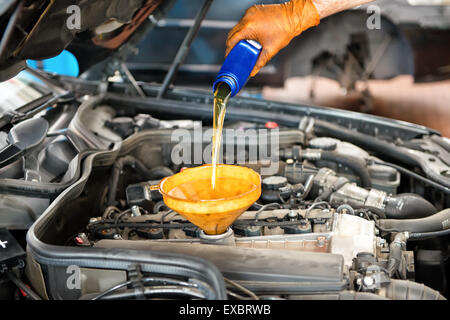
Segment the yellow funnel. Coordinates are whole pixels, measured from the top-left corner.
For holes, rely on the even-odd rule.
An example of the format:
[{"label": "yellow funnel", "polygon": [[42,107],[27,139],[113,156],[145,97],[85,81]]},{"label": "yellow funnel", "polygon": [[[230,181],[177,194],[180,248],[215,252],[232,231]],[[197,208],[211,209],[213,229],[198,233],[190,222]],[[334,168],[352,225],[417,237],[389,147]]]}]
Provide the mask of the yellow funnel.
[{"label": "yellow funnel", "polygon": [[261,196],[261,179],[258,173],[246,167],[235,166],[231,165],[218,165],[216,175],[216,185],[213,191],[211,187],[212,165],[204,165],[197,167],[188,169],[162,180],[159,186],[159,189],[167,206],[177,212],[195,225],[202,229],[206,234],[215,235],[224,233],[231,224]]}]

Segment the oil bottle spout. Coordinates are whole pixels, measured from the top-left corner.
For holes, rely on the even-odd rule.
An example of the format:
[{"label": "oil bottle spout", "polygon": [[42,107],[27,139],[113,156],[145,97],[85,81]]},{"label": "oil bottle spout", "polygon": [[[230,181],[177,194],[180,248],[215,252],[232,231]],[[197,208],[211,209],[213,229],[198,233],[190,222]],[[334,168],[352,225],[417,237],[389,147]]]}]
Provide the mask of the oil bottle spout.
[{"label": "oil bottle spout", "polygon": [[262,46],[257,42],[253,40],[241,40],[230,52],[224,62],[219,72],[213,85],[213,91],[214,93],[219,83],[225,83],[231,88],[231,97],[235,96],[245,85],[256,63],[262,48]]}]

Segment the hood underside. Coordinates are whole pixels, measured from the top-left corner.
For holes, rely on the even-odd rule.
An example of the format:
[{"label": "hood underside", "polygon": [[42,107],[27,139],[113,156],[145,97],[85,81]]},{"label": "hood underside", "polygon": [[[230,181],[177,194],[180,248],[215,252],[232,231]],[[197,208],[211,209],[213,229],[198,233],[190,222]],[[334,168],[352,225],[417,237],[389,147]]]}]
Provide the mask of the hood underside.
[{"label": "hood underside", "polygon": [[73,54],[78,58],[81,73],[89,67],[115,52],[150,21],[148,17],[158,8],[170,1],[160,0],[38,0],[5,0],[0,5],[0,30],[4,30],[1,37],[0,50],[0,82],[9,79],[25,68],[27,59],[40,60],[54,57],[71,45]]}]

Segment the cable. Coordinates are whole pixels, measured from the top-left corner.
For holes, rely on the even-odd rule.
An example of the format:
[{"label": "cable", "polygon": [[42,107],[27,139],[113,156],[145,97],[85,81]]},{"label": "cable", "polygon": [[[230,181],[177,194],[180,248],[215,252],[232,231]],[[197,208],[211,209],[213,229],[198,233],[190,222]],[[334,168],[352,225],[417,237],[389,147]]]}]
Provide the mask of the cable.
[{"label": "cable", "polygon": [[382,209],[375,207],[371,206],[363,205],[352,204],[355,209],[364,209],[368,210],[372,213],[379,217],[379,218],[384,219],[386,218],[386,216]]},{"label": "cable", "polygon": [[271,203],[264,205],[259,209],[258,210],[255,214],[255,218],[254,218],[257,223],[259,215],[259,214],[265,210],[270,207],[277,206],[280,208],[282,208],[282,207],[279,203],[273,202],[275,203]]},{"label": "cable", "polygon": [[163,200],[160,200],[162,201],[158,201],[154,206],[153,209],[153,213],[159,213],[162,207],[163,208],[167,208],[167,210],[169,209],[165,204]]},{"label": "cable", "polygon": [[391,233],[396,232],[400,232],[398,231],[400,230],[396,229],[391,228],[393,229],[384,228],[379,225],[378,220],[374,214],[373,219],[376,227],[383,232]]},{"label": "cable", "polygon": [[237,283],[229,279],[225,278],[224,277],[224,281],[229,284],[240,290],[249,296],[254,300],[259,300],[259,297],[254,293],[248,289]]},{"label": "cable", "polygon": [[443,236],[450,235],[450,229],[447,229],[445,230],[430,232],[410,233],[409,236],[408,240],[424,240],[439,237]]},{"label": "cable", "polygon": [[[148,277],[141,280],[143,284],[156,283],[166,285],[184,286],[185,287],[196,288],[199,286],[195,284],[183,281],[180,281],[167,278],[153,277]],[[124,282],[114,286],[98,294],[93,297],[91,295],[87,295],[80,298],[80,299],[84,300],[88,299],[93,300],[97,300],[102,298],[106,296],[115,291],[132,284],[131,280]]]},{"label": "cable", "polygon": [[113,292],[119,289],[129,285],[131,284],[131,281],[126,281],[126,282],[119,284],[109,289],[94,297],[90,300],[96,300],[100,299],[105,296],[112,292]]},{"label": "cable", "polygon": [[[379,226],[377,218],[377,215],[371,211],[370,211],[372,215],[372,220],[373,220],[376,227],[380,230],[384,232],[390,233],[393,232],[398,232],[398,230],[394,229],[386,229]],[[370,221],[371,219],[367,213],[366,211],[362,211],[362,212],[366,218],[366,219]]]},{"label": "cable", "polygon": [[[185,296],[190,297],[194,299],[206,299],[206,297],[199,289],[180,286],[157,286],[153,287],[148,287],[144,288],[143,292],[144,296],[160,296],[174,295],[177,297],[181,296]],[[121,300],[125,299],[136,298],[137,294],[136,290],[132,289],[127,289],[126,291],[119,293],[106,295],[101,299],[112,300]]]},{"label": "cable", "polygon": [[7,277],[20,289],[24,292],[25,292],[27,296],[31,298],[33,300],[42,300],[42,298],[24,283],[11,272],[9,272],[8,274],[7,272]]},{"label": "cable", "polygon": [[251,298],[245,297],[235,293],[229,290],[227,290],[227,295],[228,295],[239,300],[252,300]]},{"label": "cable", "polygon": [[113,206],[108,206],[105,210],[102,216],[102,217],[106,219],[106,218],[110,218],[111,213],[115,211],[117,212],[121,212],[120,211],[117,207]]},{"label": "cable", "polygon": [[111,177],[110,175],[109,188],[107,198],[107,202],[108,206],[112,206],[114,204],[118,186],[119,181],[122,171],[125,167],[129,167],[133,168],[135,172],[139,173],[143,177],[148,177],[149,173],[149,169],[139,160],[132,156],[128,155],[117,159],[113,166]]},{"label": "cable", "polygon": [[[95,223],[88,226],[91,232],[96,232],[101,230],[117,228],[135,228],[174,229],[181,229],[187,227],[192,227],[196,225],[189,223],[168,223],[160,224],[143,222],[141,223],[133,223],[101,224]],[[290,226],[297,225],[301,224],[301,221],[283,221],[275,222],[255,221],[251,221],[241,220],[236,222],[232,225],[237,225],[244,226],[242,225],[254,226],[277,227]]]},{"label": "cable", "polygon": [[241,226],[246,225],[253,226],[272,227],[276,227],[293,226],[302,224],[302,221],[298,220],[292,221],[269,222],[261,221],[248,221],[243,220],[239,221],[236,221],[233,225]]},{"label": "cable", "polygon": [[353,215],[355,215],[355,211],[354,211],[353,207],[347,204],[341,204],[341,205],[337,207],[336,212],[341,214],[345,210],[347,210],[348,214]]},{"label": "cable", "polygon": [[88,227],[94,232],[101,230],[117,228],[152,228],[175,229],[179,229],[190,226],[195,226],[191,223],[181,223],[175,224],[168,223],[162,224],[148,223],[145,222],[141,223],[128,223],[106,224],[93,224]]},{"label": "cable", "polygon": [[[114,221],[114,224],[117,225],[120,219],[124,216],[129,213],[131,213],[131,209],[128,209],[122,212],[123,213],[118,214]],[[117,229],[117,234],[119,231],[117,227]]]},{"label": "cable", "polygon": [[369,160],[369,163],[388,166],[393,168],[396,169],[404,174],[421,181],[424,183],[434,187],[445,193],[450,195],[450,188],[444,186],[431,180],[420,175],[414,172],[402,167],[392,163]]},{"label": "cable", "polygon": [[316,207],[320,205],[326,205],[329,210],[331,208],[328,202],[324,201],[317,201],[319,202],[315,202],[306,210],[305,217],[306,218],[308,218],[309,213]]},{"label": "cable", "polygon": [[171,209],[169,210],[165,213],[161,215],[161,224],[165,223],[164,222],[165,217],[169,215],[170,213],[175,212]]}]

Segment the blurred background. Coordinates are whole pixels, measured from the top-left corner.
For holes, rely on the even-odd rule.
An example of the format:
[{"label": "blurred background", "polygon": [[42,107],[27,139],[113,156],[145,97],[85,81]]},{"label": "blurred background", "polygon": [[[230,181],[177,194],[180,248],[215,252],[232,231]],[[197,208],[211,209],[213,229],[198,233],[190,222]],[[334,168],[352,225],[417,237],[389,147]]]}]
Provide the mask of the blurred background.
[{"label": "blurred background", "polygon": [[[443,135],[450,137],[450,24],[450,0],[381,0],[324,19],[318,27],[306,31],[283,50],[255,77],[250,80],[245,90],[241,94],[273,100],[333,107],[369,113],[424,125],[441,131]],[[175,85],[209,89],[224,59],[225,43],[228,32],[243,15],[246,9],[254,4],[284,2],[273,0],[262,1],[242,0],[236,1],[215,0],[212,5],[190,50],[174,81]],[[128,59],[127,66],[137,80],[161,83],[189,27],[193,24],[195,16],[202,4],[203,0],[178,0],[165,17],[140,45],[137,54]],[[66,52],[58,57],[48,60],[29,63],[34,67],[76,76],[78,72],[76,61]],[[367,21],[371,17],[379,20],[379,29],[368,28]]]}]

